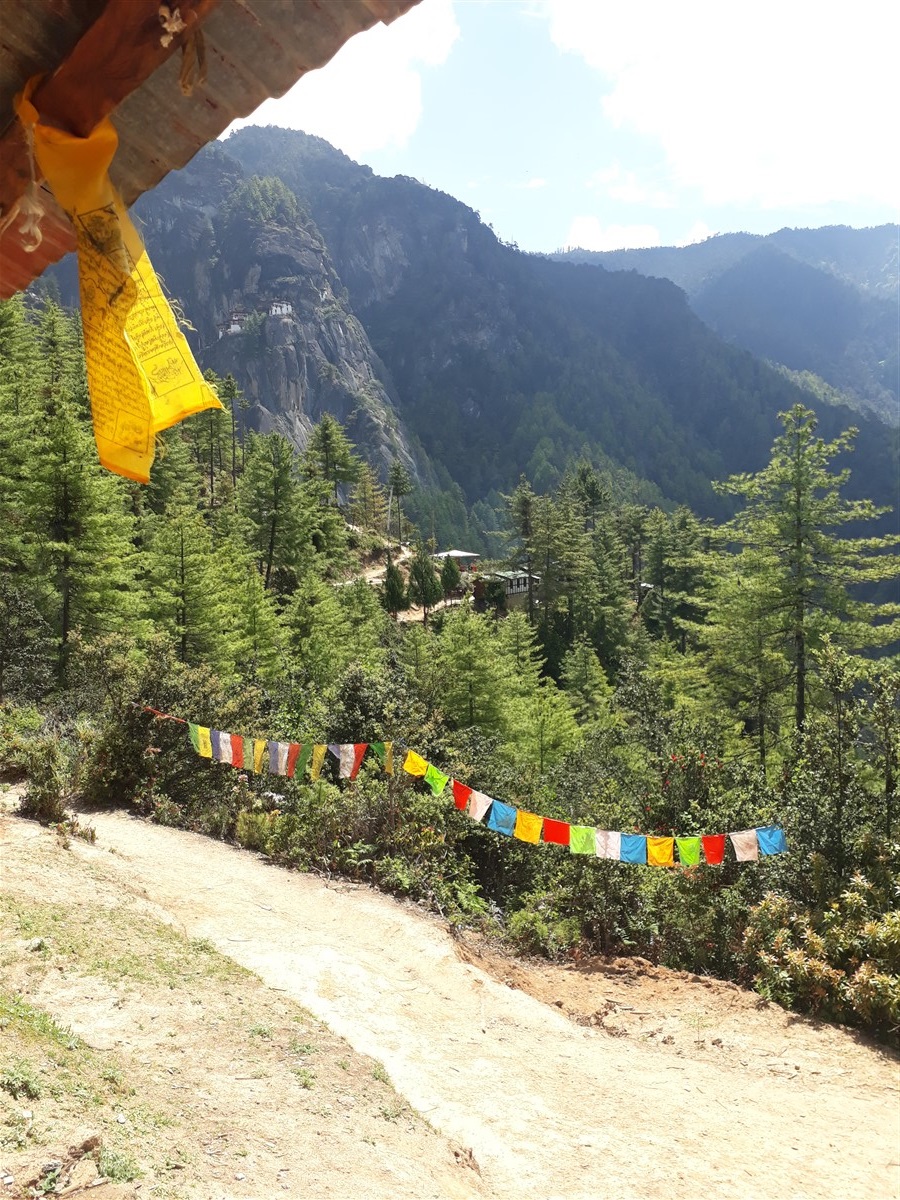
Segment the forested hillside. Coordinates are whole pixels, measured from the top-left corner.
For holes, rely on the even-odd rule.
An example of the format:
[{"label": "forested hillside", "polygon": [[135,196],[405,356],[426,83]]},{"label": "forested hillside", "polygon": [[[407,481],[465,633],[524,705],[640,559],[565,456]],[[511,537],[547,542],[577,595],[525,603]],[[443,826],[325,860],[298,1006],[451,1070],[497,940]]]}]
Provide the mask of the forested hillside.
[{"label": "forested hillside", "polygon": [[[323,141],[291,130],[248,128],[203,151],[184,171],[171,175],[136,206],[152,258],[193,327],[201,365],[234,376],[245,397],[242,418],[251,429],[281,431],[300,450],[323,411],[338,417],[384,482],[392,458],[400,458],[417,486],[409,501],[411,514],[441,543],[497,553],[505,495],[524,472],[539,493],[559,487],[570,459],[583,456],[597,468],[616,499],[673,507],[684,502],[706,516],[725,517],[731,509],[709,480],[762,467],[778,427],[778,413],[813,397],[791,377],[728,345],[693,313],[681,292],[667,281],[527,255],[501,242],[470,208],[409,178],[379,178]],[[893,504],[898,468],[897,445],[879,422],[851,412],[821,385],[817,407],[824,436],[858,424],[850,492]],[[774,298],[761,326],[792,330],[803,311],[787,293],[783,303]],[[76,299],[72,264],[59,274],[67,303]],[[815,334],[826,347],[834,342],[830,325]]]},{"label": "forested hillside", "polygon": [[[412,481],[400,448],[388,467],[390,497],[333,414],[313,423],[302,454],[281,433],[249,430],[242,388],[234,377],[214,378],[226,409],[197,415],[163,435],[148,488],[102,473],[92,446],[78,319],[52,303],[21,296],[0,306],[0,756],[4,772],[28,776],[25,812],[78,833],[68,803],[129,804],[155,819],[237,841],[300,869],[337,871],[427,903],[452,921],[478,923],[516,948],[558,956],[574,949],[641,954],[666,964],[741,980],[777,1001],[895,1037],[900,1020],[900,930],[895,903],[900,854],[896,839],[900,679],[895,658],[899,605],[864,603],[859,584],[897,588],[892,546],[871,535],[879,508],[848,496],[871,482],[840,471],[855,435],[822,436],[813,413],[798,404],[785,412],[758,470],[715,485],[736,515],[719,525],[681,505],[671,511],[617,497],[603,473],[581,454],[561,462],[559,480],[518,478],[498,512],[498,559],[530,579],[527,593],[513,601],[483,563],[484,590],[445,608],[438,601],[461,587],[451,568],[437,575],[423,529],[402,525]],[[773,858],[654,869],[500,835],[455,808],[444,775],[520,810],[580,827],[669,837],[783,826],[790,852]],[[437,767],[430,785],[369,755],[351,782],[329,758],[319,777],[272,775],[197,757],[183,724],[161,719],[144,706],[219,731],[314,745],[387,742],[413,749]],[[412,558],[397,571],[388,525],[413,541]],[[389,567],[384,586],[372,587],[363,573],[374,561]],[[394,620],[412,602],[424,610],[421,622]]]},{"label": "forested hillside", "polygon": [[[637,271],[645,275],[669,279],[684,289],[694,310],[723,338],[761,357],[814,376],[842,392],[842,399],[865,412],[874,412],[895,428],[900,420],[900,350],[898,343],[897,307],[900,294],[900,227],[895,225],[864,229],[837,227],[817,229],[783,229],[765,237],[746,234],[722,234],[690,246],[599,252],[573,250],[553,256],[567,261],[598,264],[612,271]],[[822,394],[814,379],[805,382]]]}]

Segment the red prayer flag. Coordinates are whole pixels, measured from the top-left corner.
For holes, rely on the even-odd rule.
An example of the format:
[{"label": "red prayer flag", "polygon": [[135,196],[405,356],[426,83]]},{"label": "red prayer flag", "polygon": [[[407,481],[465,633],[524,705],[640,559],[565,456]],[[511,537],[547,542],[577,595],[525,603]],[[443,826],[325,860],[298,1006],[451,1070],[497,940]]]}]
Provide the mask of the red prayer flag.
[{"label": "red prayer flag", "polygon": [[301,748],[301,744],[291,742],[289,745],[286,770],[286,775],[293,778]]},{"label": "red prayer flag", "polygon": [[543,839],[545,843],[553,843],[565,846],[569,846],[570,842],[570,824],[566,822],[545,818],[543,825]]},{"label": "red prayer flag", "polygon": [[725,848],[725,834],[711,835],[702,836],[701,840],[705,857],[707,862],[712,865],[721,865],[723,861]]},{"label": "red prayer flag", "polygon": [[232,764],[234,768],[244,768],[243,736],[231,734]]},{"label": "red prayer flag", "polygon": [[354,760],[349,777],[352,781],[357,775],[369,744],[367,743],[354,744]]},{"label": "red prayer flag", "polygon": [[452,785],[455,806],[461,811],[465,811],[470,796],[471,796],[473,789],[461,783],[454,779]]}]

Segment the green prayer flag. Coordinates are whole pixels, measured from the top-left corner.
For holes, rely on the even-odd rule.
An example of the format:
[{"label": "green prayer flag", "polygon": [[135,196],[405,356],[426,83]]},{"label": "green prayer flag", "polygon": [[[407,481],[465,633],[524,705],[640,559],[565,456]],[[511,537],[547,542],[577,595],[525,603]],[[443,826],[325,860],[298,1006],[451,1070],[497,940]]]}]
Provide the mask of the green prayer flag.
[{"label": "green prayer flag", "polygon": [[596,855],[596,829],[592,827],[585,827],[573,825],[570,828],[570,853]]},{"label": "green prayer flag", "polygon": [[303,777],[312,752],[312,743],[306,742],[301,745],[294,772],[294,777],[299,779]]},{"label": "green prayer flag", "polygon": [[197,725],[193,723],[188,723],[189,736],[192,744],[195,751],[199,754],[200,748],[198,729]]},{"label": "green prayer flag", "polygon": [[700,862],[700,837],[677,837],[676,842],[680,863],[684,865],[698,865]]},{"label": "green prayer flag", "polygon": [[431,764],[429,764],[424,775],[424,782],[428,784],[435,796],[440,796],[449,781],[449,777],[441,772]]}]

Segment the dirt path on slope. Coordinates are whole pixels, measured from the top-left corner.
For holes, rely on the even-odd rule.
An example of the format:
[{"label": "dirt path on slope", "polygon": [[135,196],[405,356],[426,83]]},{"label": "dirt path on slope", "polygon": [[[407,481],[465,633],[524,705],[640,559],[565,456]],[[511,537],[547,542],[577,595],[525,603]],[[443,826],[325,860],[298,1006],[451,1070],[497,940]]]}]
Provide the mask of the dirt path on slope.
[{"label": "dirt path on slope", "polygon": [[[96,848],[74,842],[71,852],[131,893],[148,898],[191,938],[204,938],[272,987],[303,1004],[358,1051],[383,1062],[397,1090],[444,1135],[472,1152],[487,1193],[504,1200],[583,1200],[709,1196],[747,1200],[887,1200],[898,1192],[897,1060],[845,1033],[789,1017],[726,985],[707,986],[675,973],[624,976],[614,968],[576,974],[563,968],[519,966],[470,947],[463,955],[440,922],[378,893],[270,867],[252,853],[114,813],[91,817],[99,836]],[[5,854],[17,849],[24,823],[13,821]],[[478,966],[480,952],[484,963],[514,986],[502,982]]]}]

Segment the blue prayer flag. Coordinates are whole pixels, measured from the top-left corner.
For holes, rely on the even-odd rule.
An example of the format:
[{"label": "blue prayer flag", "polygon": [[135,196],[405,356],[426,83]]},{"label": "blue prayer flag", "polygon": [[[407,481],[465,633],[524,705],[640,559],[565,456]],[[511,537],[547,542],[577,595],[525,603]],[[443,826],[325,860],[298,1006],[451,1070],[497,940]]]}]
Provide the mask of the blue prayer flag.
[{"label": "blue prayer flag", "polygon": [[773,826],[756,829],[760,853],[764,855],[771,855],[787,852],[786,838],[783,829]]},{"label": "blue prayer flag", "polygon": [[494,800],[486,823],[487,827],[507,836],[512,836],[514,832],[518,810],[514,807],[499,801]]},{"label": "blue prayer flag", "polygon": [[647,860],[647,843],[645,835],[632,835],[623,833],[621,839],[620,861],[645,864]]},{"label": "blue prayer flag", "polygon": [[269,766],[269,772],[276,774],[279,772],[279,742],[276,740],[270,740],[267,742]]},{"label": "blue prayer flag", "polygon": [[217,761],[221,761],[221,734],[219,731],[210,729],[210,740],[213,760]]}]

